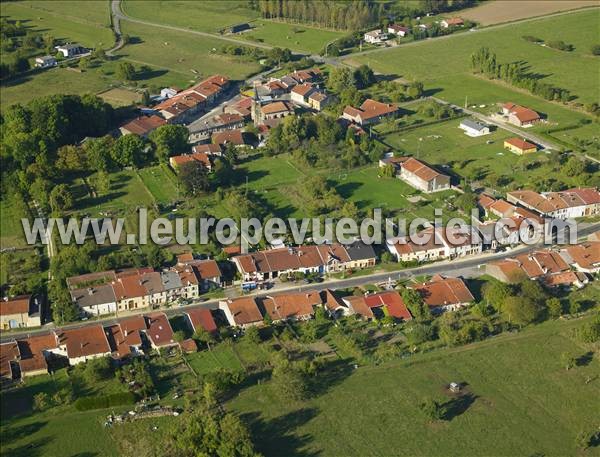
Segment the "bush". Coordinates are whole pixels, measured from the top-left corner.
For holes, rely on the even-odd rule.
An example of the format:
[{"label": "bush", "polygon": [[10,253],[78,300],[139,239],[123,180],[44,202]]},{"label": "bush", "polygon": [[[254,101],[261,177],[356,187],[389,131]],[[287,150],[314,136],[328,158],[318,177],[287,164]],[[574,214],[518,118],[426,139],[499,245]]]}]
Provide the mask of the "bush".
[{"label": "bush", "polygon": [[551,48],[563,51],[571,51],[575,48],[572,45],[568,44],[561,40],[555,40],[557,41],[552,41],[546,42],[546,45]]},{"label": "bush", "polygon": [[528,35],[524,35],[526,36],[521,37],[525,40],[530,42],[539,43],[543,42],[543,40],[534,36]]},{"label": "bush", "polygon": [[126,405],[133,405],[135,402],[135,395],[129,392],[123,392],[114,394],[101,396],[92,396],[79,398],[75,403],[75,408],[79,411],[84,411],[96,409],[103,409],[115,406]]},{"label": "bush", "polygon": [[591,47],[591,51],[592,55],[599,56],[600,56],[600,44],[596,44]]}]

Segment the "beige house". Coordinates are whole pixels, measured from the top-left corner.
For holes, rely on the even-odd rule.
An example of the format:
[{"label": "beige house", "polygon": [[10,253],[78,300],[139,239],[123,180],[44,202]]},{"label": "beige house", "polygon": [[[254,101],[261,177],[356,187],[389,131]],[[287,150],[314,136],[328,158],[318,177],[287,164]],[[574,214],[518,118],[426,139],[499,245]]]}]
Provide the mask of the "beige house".
[{"label": "beige house", "polygon": [[28,295],[24,295],[11,298],[6,298],[0,302],[0,328],[4,330],[15,328],[28,327],[36,327],[41,326],[41,320],[38,299]]}]

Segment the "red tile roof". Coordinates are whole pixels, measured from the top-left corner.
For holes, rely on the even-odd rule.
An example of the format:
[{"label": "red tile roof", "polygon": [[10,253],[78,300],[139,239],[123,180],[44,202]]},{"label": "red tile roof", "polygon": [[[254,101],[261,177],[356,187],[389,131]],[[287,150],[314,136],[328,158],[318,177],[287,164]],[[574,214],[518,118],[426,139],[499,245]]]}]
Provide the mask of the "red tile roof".
[{"label": "red tile roof", "polygon": [[313,86],[310,84],[302,84],[295,86],[290,92],[295,93],[304,97],[308,93],[313,90]]},{"label": "red tile roof", "polygon": [[207,332],[214,333],[217,331],[217,326],[209,309],[197,308],[185,312],[189,319],[193,329],[195,331],[200,327],[207,331]]},{"label": "red tile roof", "polygon": [[475,299],[461,278],[445,278],[438,275],[433,277],[431,281],[413,286],[422,296],[426,304],[431,307],[435,307],[472,302]]},{"label": "red tile roof", "polygon": [[16,341],[12,341],[5,343],[0,343],[0,377],[5,378],[11,378],[12,376],[11,362],[17,362],[20,356],[19,347]]},{"label": "red tile roof", "polygon": [[295,293],[282,294],[269,297],[263,300],[263,304],[267,312],[273,321],[291,318],[304,318],[313,314],[313,306],[321,304],[321,298],[318,292],[314,291],[313,292]]},{"label": "red tile roof", "polygon": [[173,331],[169,321],[165,313],[152,313],[144,316],[146,320],[147,330],[146,332],[153,345],[157,347],[172,345],[176,342],[173,339]]},{"label": "red tile roof", "polygon": [[44,335],[32,336],[22,340],[18,340],[19,347],[21,358],[19,365],[22,373],[33,372],[43,370],[48,368],[44,352],[58,347],[56,336],[54,333]]},{"label": "red tile roof", "polygon": [[250,297],[240,297],[242,298],[228,299],[226,303],[234,319],[235,325],[244,325],[262,322],[263,317],[254,298]]},{"label": "red tile roof", "polygon": [[391,114],[398,111],[398,105],[391,103],[384,103],[371,99],[366,99],[359,109],[349,106],[344,109],[344,112],[354,117],[359,115],[363,121],[377,117]]},{"label": "red tile roof", "polygon": [[214,133],[211,138],[213,143],[220,145],[224,145],[230,143],[234,145],[242,145],[247,144],[244,138],[242,130],[229,130],[229,131]]},{"label": "red tile roof", "polygon": [[267,104],[261,107],[262,114],[274,114],[284,112],[293,112],[293,108],[289,102],[283,101],[278,101],[271,103]]},{"label": "red tile roof", "polygon": [[210,143],[212,144],[202,144],[193,146],[192,151],[194,153],[216,154],[220,154],[222,151],[220,145]]},{"label": "red tile roof", "polygon": [[518,118],[520,122],[525,123],[533,122],[539,120],[540,118],[539,114],[533,110],[509,102],[504,104],[503,108],[507,110],[513,114]]},{"label": "red tile roof", "polygon": [[416,176],[421,179],[427,182],[431,181],[442,174],[430,167],[424,163],[412,157],[403,162],[402,168],[408,171]]},{"label": "red tile roof", "polygon": [[192,154],[187,154],[175,156],[170,157],[169,160],[174,166],[178,167],[185,163],[198,162],[202,164],[205,168],[210,169],[212,165],[210,157],[207,153],[201,152],[196,152]]},{"label": "red tile roof", "polygon": [[0,315],[27,314],[29,313],[29,308],[31,297],[31,295],[21,295],[5,300],[0,301]]},{"label": "red tile roof", "polygon": [[365,296],[365,303],[371,308],[386,306],[391,317],[399,318],[405,320],[411,320],[412,316],[406,306],[402,298],[398,292],[394,291],[387,291],[383,292],[377,293]]},{"label": "red tile roof", "polygon": [[166,121],[162,118],[156,115],[149,116],[141,116],[132,120],[125,124],[120,127],[126,130],[131,133],[143,136],[147,134],[153,130],[163,125],[166,125]]},{"label": "red tile roof", "polygon": [[90,356],[112,352],[111,351],[106,335],[101,325],[91,325],[80,328],[56,331],[60,346],[66,345],[67,354],[70,359]]},{"label": "red tile roof", "polygon": [[510,138],[504,141],[507,143],[521,150],[526,150],[536,148],[537,150],[537,145],[519,138],[514,137],[516,138]]}]

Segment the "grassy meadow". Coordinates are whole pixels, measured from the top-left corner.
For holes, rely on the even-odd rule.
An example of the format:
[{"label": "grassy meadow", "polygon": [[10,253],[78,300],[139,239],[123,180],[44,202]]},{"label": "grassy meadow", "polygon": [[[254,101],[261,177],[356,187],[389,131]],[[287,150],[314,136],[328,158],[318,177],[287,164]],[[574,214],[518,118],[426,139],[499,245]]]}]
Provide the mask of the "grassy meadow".
[{"label": "grassy meadow", "polygon": [[[514,334],[505,334],[490,340],[457,348],[443,349],[376,366],[361,366],[351,373],[329,381],[321,396],[302,402],[284,401],[273,392],[270,385],[262,383],[248,388],[227,404],[227,409],[240,413],[251,425],[260,452],[267,456],[290,455],[317,455],[328,456],[351,455],[401,455],[422,456],[449,455],[545,455],[550,456],[579,455],[575,443],[578,433],[594,423],[597,414],[594,399],[600,395],[600,385],[597,380],[600,364],[595,357],[589,364],[567,371],[561,366],[560,355],[565,351],[583,354],[589,349],[581,346],[572,339],[571,330],[581,322],[554,321]],[[432,396],[452,406],[447,420],[429,423],[419,408],[421,401]],[[465,382],[467,395],[456,399],[445,389],[449,382]],[[596,377],[594,382],[586,383],[588,377]]]},{"label": "grassy meadow", "polygon": [[[600,9],[592,9],[550,18],[545,18],[520,24],[512,24],[499,28],[461,34],[447,38],[422,41],[393,49],[365,54],[351,58],[354,62],[367,63],[380,73],[396,75],[423,81],[427,87],[440,87],[444,90],[457,79],[470,74],[470,55],[484,45],[497,54],[498,62],[526,61],[533,71],[541,76],[543,81],[568,89],[583,103],[598,102],[597,77],[600,71],[600,59],[591,55],[590,47],[598,42],[597,25],[600,18]],[[561,40],[574,46],[574,50],[570,52],[559,51],[523,40],[523,35],[531,35],[548,41]],[[467,86],[464,80],[456,83],[462,88],[460,99],[461,105],[466,95],[474,101],[479,98],[479,88],[471,86],[471,77]],[[493,84],[491,90],[496,90]]]}]

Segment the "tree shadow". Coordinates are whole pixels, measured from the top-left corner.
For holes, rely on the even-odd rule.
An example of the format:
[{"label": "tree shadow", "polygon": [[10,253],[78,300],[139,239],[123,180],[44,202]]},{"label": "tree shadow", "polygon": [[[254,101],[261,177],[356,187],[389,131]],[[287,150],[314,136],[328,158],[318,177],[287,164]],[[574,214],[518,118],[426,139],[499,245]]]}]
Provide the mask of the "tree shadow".
[{"label": "tree shadow", "polygon": [[575,362],[577,367],[578,366],[588,366],[591,362],[593,359],[594,353],[591,351],[589,351],[584,354],[576,358]]},{"label": "tree shadow", "polygon": [[256,412],[242,414],[241,418],[249,427],[253,436],[257,451],[266,456],[284,456],[311,457],[319,454],[302,449],[313,440],[309,434],[298,434],[296,430],[314,418],[318,413],[317,408],[302,408],[272,419],[264,419]]},{"label": "tree shadow", "polygon": [[20,426],[10,426],[3,429],[2,433],[2,437],[3,447],[10,443],[12,441],[16,441],[33,434],[37,432],[47,424],[47,422],[38,421],[34,422]]},{"label": "tree shadow", "polygon": [[37,439],[29,442],[28,444],[16,447],[11,449],[7,449],[6,444],[3,438],[2,450],[4,455],[4,453],[13,457],[35,457],[47,455],[44,451],[44,446],[48,444],[52,439],[51,437],[45,437],[42,439]]},{"label": "tree shadow", "polygon": [[444,411],[443,420],[450,421],[457,417],[461,415],[468,410],[478,397],[471,393],[466,393],[451,399],[444,403]]},{"label": "tree shadow", "polygon": [[312,396],[320,396],[326,393],[349,377],[354,371],[353,365],[346,360],[335,359],[325,363],[322,369],[310,383],[310,389]]}]

